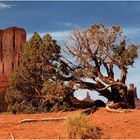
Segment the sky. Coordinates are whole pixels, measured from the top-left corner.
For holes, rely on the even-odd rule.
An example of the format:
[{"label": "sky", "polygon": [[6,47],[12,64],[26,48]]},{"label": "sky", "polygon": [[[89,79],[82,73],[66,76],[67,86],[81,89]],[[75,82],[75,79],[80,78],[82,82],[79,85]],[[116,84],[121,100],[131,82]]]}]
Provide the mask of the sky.
[{"label": "sky", "polygon": [[[138,45],[140,44],[140,2],[138,1],[132,2],[134,1],[112,1],[108,2],[102,1],[63,1],[9,1],[0,1],[0,29],[6,28],[10,26],[16,26],[21,27],[26,29],[28,39],[34,32],[38,32],[42,35],[47,32],[49,32],[53,38],[57,40],[59,44],[70,32],[74,30],[75,27],[80,27],[84,29],[91,26],[93,24],[101,22],[107,26],[120,25],[124,34],[129,39],[128,43],[132,43]],[[127,84],[134,83],[137,88],[138,96],[140,99],[140,73],[139,75],[140,69],[140,56],[136,61],[133,68],[131,68],[128,72]],[[78,91],[76,94],[80,100],[86,95],[86,91]],[[97,98],[93,93],[91,98]]]}]

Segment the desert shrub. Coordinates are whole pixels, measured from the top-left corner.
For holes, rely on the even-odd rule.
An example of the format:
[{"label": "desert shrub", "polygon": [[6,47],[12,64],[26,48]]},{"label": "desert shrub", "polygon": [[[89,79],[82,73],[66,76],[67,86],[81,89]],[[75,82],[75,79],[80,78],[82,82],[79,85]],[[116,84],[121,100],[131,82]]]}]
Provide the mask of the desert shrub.
[{"label": "desert shrub", "polygon": [[95,139],[100,138],[99,129],[96,127],[92,125],[91,124],[88,117],[86,115],[82,114],[75,114],[75,115],[68,117],[64,122],[64,124],[66,132],[67,133],[69,138],[76,139],[74,138],[83,139]]}]

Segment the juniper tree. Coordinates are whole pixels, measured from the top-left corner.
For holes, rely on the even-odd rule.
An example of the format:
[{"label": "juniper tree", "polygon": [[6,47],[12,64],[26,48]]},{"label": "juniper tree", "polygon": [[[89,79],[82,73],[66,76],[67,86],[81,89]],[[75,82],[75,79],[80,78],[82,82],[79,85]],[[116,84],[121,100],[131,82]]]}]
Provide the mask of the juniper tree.
[{"label": "juniper tree", "polygon": [[[102,24],[96,24],[94,25],[93,25],[87,29],[81,31],[80,29],[76,29],[72,35],[71,37],[73,43],[70,44],[66,43],[66,46],[69,52],[77,59],[77,63],[73,63],[76,65],[74,69],[75,69],[74,72],[75,82],[79,84],[80,88],[84,88],[96,91],[101,95],[105,97],[110,101],[118,102],[122,102],[126,103],[128,108],[135,108],[133,96],[130,96],[127,91],[126,80],[128,72],[128,67],[133,66],[134,62],[137,57],[137,46],[133,45],[127,45],[127,40],[126,38],[122,36],[122,32],[120,26],[117,26],[107,27]],[[88,82],[82,79],[89,78],[93,80],[95,82]],[[117,74],[118,72],[120,76],[116,78]],[[119,70],[115,73],[114,70]]]},{"label": "juniper tree", "polygon": [[53,111],[55,104],[57,104],[57,110],[60,110],[59,106],[60,100],[64,101],[60,104],[67,102],[67,106],[69,102],[69,97],[72,96],[74,91],[72,82],[65,82],[69,80],[69,72],[70,70],[67,64],[61,57],[61,49],[60,47],[55,40],[53,40],[51,36],[48,34],[41,38],[39,34],[35,32],[33,36],[31,37],[27,43],[27,45],[21,58],[19,67],[17,71],[14,76],[14,80],[11,81],[11,84],[6,94],[6,100],[9,105],[9,110],[17,112],[21,112],[32,113],[40,111]]}]

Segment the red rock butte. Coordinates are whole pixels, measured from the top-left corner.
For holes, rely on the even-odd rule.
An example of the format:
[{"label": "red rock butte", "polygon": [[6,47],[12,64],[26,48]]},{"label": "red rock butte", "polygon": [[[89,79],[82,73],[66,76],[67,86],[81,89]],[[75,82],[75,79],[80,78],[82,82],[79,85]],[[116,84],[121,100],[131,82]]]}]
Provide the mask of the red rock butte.
[{"label": "red rock butte", "polygon": [[14,27],[10,27],[2,30],[0,30],[0,93],[3,93],[5,91],[9,84],[9,81],[11,77],[13,72],[15,71],[19,64],[19,59],[21,55],[21,53],[26,44],[26,33],[24,29],[22,28]]}]

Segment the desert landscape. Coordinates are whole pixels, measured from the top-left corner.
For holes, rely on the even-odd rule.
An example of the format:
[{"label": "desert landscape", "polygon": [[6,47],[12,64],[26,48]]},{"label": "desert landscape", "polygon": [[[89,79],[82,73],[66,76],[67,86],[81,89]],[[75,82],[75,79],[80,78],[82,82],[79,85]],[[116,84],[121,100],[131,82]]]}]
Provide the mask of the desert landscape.
[{"label": "desert landscape", "polygon": [[[34,122],[18,123],[23,119],[37,119],[46,118],[67,117],[75,113],[77,113],[81,111],[79,110],[80,111],[68,112],[49,113],[35,114],[22,114],[18,115],[4,114],[0,114],[0,139],[67,139],[68,137],[66,132],[65,129],[63,121],[52,121]],[[132,110],[122,110],[125,112],[119,113],[110,112],[106,111],[103,107],[93,114],[89,115],[90,119],[90,123],[99,128],[100,131],[100,135],[102,139],[140,139],[140,133],[139,135],[140,125],[140,119],[138,119],[140,115],[140,110],[136,109]]]},{"label": "desert landscape", "polygon": [[12,140],[21,139],[140,139],[140,87],[139,83],[140,59],[139,57],[140,53],[140,20],[140,2],[121,2],[109,1],[105,2],[101,1],[100,2],[60,1],[31,1],[27,2],[23,1],[4,1],[0,3],[0,96],[0,139],[8,139]]}]

